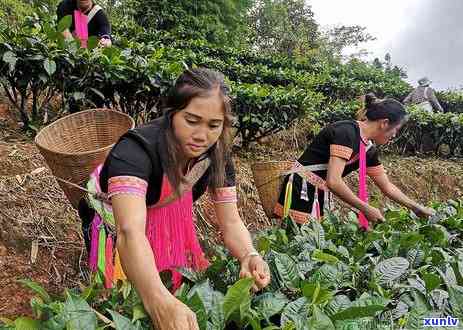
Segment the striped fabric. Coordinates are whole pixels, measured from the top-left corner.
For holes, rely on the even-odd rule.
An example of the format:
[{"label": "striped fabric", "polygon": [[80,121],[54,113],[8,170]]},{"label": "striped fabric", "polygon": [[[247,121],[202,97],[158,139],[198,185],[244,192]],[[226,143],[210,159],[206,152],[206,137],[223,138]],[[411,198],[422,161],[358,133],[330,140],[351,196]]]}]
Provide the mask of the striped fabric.
[{"label": "striped fabric", "polygon": [[211,193],[211,198],[214,203],[237,203],[237,198],[236,187],[226,187],[222,188],[217,188],[214,194]]},{"label": "striped fabric", "polygon": [[349,160],[353,152],[352,148],[347,147],[347,146],[333,144],[331,145],[330,146],[330,156],[334,156],[339,157],[344,159]]},{"label": "striped fabric", "polygon": [[148,183],[144,180],[137,177],[131,176],[118,176],[112,177],[108,180],[108,195],[110,198],[116,195],[121,194],[132,194],[144,198],[146,194]]}]

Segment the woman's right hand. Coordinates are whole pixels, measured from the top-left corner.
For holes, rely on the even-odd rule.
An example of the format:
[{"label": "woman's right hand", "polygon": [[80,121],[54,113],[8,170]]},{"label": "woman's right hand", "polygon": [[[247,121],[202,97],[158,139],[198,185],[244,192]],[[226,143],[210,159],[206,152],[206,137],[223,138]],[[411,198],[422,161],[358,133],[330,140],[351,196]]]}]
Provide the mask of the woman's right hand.
[{"label": "woman's right hand", "polygon": [[375,223],[379,222],[383,222],[386,220],[380,211],[380,210],[372,206],[368,205],[367,205],[366,209],[364,212],[365,217],[367,218],[369,222]]},{"label": "woman's right hand", "polygon": [[196,318],[196,314],[191,309],[176,298],[171,295],[163,299],[156,302],[156,306],[151,314],[151,318],[154,324],[156,329],[161,330],[200,330]]}]

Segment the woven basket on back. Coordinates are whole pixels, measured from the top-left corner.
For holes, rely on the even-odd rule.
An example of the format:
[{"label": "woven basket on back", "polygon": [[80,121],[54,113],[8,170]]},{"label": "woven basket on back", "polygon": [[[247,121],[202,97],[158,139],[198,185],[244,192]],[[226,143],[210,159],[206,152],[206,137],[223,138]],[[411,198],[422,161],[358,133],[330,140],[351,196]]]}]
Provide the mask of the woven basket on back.
[{"label": "woven basket on back", "polygon": [[[35,138],[35,142],[40,152],[44,157],[54,176],[67,180],[80,186],[84,186],[94,168],[104,161],[111,148],[123,133],[135,126],[133,119],[129,116],[120,112],[106,109],[91,109],[66,116],[54,122],[41,130]],[[76,208],[84,192],[65,183],[58,181],[65,194],[73,206]]]},{"label": "woven basket on back", "polygon": [[294,161],[270,161],[266,162],[253,163],[251,167],[254,179],[263,208],[266,214],[269,218],[273,218],[273,211],[278,199],[284,177],[284,173],[290,170],[293,165]]}]

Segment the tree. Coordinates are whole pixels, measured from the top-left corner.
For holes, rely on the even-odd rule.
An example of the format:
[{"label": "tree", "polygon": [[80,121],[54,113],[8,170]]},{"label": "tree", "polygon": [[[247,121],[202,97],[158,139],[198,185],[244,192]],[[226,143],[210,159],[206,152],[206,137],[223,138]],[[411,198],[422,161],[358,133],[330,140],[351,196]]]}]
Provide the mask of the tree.
[{"label": "tree", "polygon": [[129,0],[129,6],[133,6],[134,10],[134,18],[139,25],[148,30],[160,30],[172,32],[183,38],[194,38],[199,37],[218,44],[233,44],[242,41],[243,33],[247,34],[246,15],[249,9],[253,4],[255,0],[178,0],[174,1],[168,0]]},{"label": "tree", "polygon": [[377,39],[367,32],[366,33],[366,28],[358,25],[351,26],[347,26],[341,25],[342,26],[337,26],[330,30],[328,33],[329,44],[334,54],[341,55],[343,49],[347,47],[353,47],[357,46],[361,43],[363,43]]},{"label": "tree", "polygon": [[307,49],[315,48],[318,36],[318,25],[314,19],[314,15],[310,6],[307,5],[304,0],[259,0],[252,9],[249,14],[249,24],[253,34],[252,45],[259,50],[269,53],[276,53],[291,56],[298,54],[303,54]]},{"label": "tree", "polygon": [[390,73],[394,75],[403,79],[406,79],[408,76],[405,70],[405,69],[402,68],[396,65],[392,66],[392,58],[390,54],[391,53],[386,53],[385,58],[385,62],[381,62],[378,57],[373,60],[373,66],[387,73]]}]

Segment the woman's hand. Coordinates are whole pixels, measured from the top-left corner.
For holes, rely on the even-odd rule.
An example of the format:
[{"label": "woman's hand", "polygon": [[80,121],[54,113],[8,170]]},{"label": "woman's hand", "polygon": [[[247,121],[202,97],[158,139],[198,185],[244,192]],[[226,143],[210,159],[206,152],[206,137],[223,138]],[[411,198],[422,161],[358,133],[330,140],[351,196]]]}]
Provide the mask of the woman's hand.
[{"label": "woman's hand", "polygon": [[111,39],[107,38],[103,38],[99,40],[99,46],[104,48],[107,47],[111,47],[112,45]]},{"label": "woman's hand", "polygon": [[426,218],[431,216],[435,214],[435,210],[432,209],[421,205],[417,205],[411,210],[420,218]]},{"label": "woman's hand", "polygon": [[367,204],[366,210],[363,212],[368,221],[374,223],[380,222],[384,222],[386,220],[380,211],[380,210],[372,206],[368,205]]},{"label": "woman's hand", "polygon": [[153,322],[158,330],[200,330],[196,318],[196,314],[191,309],[169,293],[165,298],[156,303],[156,306],[150,314]]},{"label": "woman's hand", "polygon": [[215,209],[219,225],[223,235],[225,245],[239,261],[241,265],[240,277],[252,277],[256,281],[253,287],[253,291],[257,291],[267,286],[270,282],[270,271],[267,264],[258,253],[254,250],[250,234],[246,227],[243,223],[238,212],[237,203],[215,203]]},{"label": "woman's hand", "polygon": [[255,283],[252,288],[253,291],[256,292],[267,286],[270,282],[270,272],[268,264],[263,260],[261,256],[252,255],[244,257],[241,261],[241,265],[240,278],[253,277],[255,281]]},{"label": "woman's hand", "polygon": [[68,40],[72,40],[73,38],[73,36],[71,32],[68,29],[62,32],[62,33],[65,39]]}]

